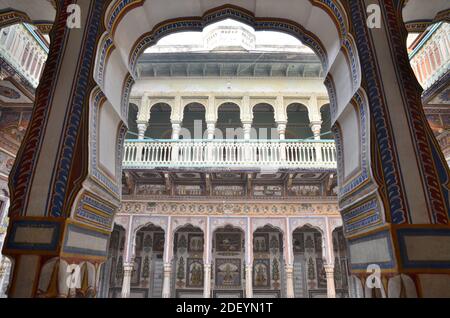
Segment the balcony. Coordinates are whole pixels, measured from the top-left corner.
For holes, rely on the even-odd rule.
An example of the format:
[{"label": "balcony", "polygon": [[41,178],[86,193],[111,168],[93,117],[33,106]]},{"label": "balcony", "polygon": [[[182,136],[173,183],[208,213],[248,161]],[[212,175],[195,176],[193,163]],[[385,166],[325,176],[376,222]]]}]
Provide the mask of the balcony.
[{"label": "balcony", "polygon": [[244,169],[270,170],[281,169],[326,170],[337,169],[335,142],[331,140],[308,141],[304,140],[184,140],[126,140],[124,150],[123,169],[151,169],[168,167],[173,168],[220,168],[233,170]]}]

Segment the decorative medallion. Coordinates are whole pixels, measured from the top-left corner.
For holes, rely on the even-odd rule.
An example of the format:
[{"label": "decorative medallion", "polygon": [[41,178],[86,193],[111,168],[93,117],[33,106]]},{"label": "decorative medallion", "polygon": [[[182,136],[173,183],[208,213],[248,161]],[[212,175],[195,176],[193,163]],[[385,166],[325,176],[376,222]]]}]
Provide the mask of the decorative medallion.
[{"label": "decorative medallion", "polygon": [[1,85],[0,86],[0,96],[3,96],[9,99],[18,100],[21,96],[18,92],[8,87]]}]

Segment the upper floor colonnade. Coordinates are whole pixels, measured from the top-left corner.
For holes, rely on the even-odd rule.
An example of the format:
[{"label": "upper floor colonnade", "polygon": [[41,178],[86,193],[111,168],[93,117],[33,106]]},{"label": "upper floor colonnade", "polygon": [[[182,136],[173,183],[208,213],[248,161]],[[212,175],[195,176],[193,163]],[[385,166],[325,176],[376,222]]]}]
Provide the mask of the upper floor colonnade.
[{"label": "upper floor colonnade", "polygon": [[[217,139],[217,125],[220,111],[223,106],[231,104],[238,107],[233,110],[239,112],[239,117],[243,130],[243,139],[256,139],[251,132],[255,119],[255,112],[258,105],[267,105],[271,116],[270,107],[273,111],[273,119],[278,136],[267,135],[268,139],[273,138],[282,140],[286,139],[286,130],[289,119],[288,113],[291,105],[300,105],[307,110],[312,135],[308,139],[320,140],[323,120],[321,108],[330,103],[326,94],[308,94],[304,93],[283,95],[276,95],[265,92],[261,92],[250,95],[241,95],[235,92],[225,93],[212,93],[203,95],[182,92],[178,94],[174,93],[170,94],[159,93],[155,94],[146,93],[141,96],[132,96],[130,102],[138,107],[136,119],[138,134],[138,139],[145,139],[145,133],[149,127],[153,107],[161,103],[169,106],[171,111],[170,120],[172,127],[172,139],[179,139],[186,108],[190,105],[197,104],[203,107],[206,127],[199,127],[202,129],[206,128],[206,139]],[[201,133],[203,137],[203,129]]]}]

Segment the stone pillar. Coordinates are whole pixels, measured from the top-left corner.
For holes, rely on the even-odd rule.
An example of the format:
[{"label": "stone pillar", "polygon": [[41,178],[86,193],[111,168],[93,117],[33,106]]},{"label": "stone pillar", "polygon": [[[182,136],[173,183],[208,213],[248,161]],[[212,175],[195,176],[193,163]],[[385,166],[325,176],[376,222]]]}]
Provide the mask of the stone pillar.
[{"label": "stone pillar", "polygon": [[326,275],[327,285],[327,297],[330,298],[336,298],[335,282],[334,277],[334,264],[325,264],[324,267]]},{"label": "stone pillar", "polygon": [[[120,193],[113,197],[104,186],[96,184],[95,195],[87,197],[91,183],[84,188],[79,185],[89,183],[90,178],[88,169],[79,169],[88,166],[92,142],[89,136],[90,122],[84,111],[87,106],[91,110],[90,98],[94,88],[98,91],[93,75],[95,67],[97,40],[105,32],[101,21],[105,14],[106,0],[97,1],[77,1],[82,13],[81,18],[81,28],[73,29],[67,27],[69,1],[60,2],[56,13],[48,59],[40,84],[36,91],[32,117],[29,126],[33,127],[25,137],[14,164],[15,168],[11,174],[10,188],[11,192],[10,224],[2,254],[12,257],[15,264],[12,275],[12,283],[8,293],[9,298],[28,298],[37,297],[37,287],[42,267],[49,258],[63,259],[68,253],[79,262],[97,260],[98,264],[105,260],[106,250],[99,250],[100,246],[106,246],[110,235],[101,227],[92,226],[88,229],[71,214],[72,209],[76,209],[81,200],[94,200],[100,214],[107,216],[105,222],[111,225],[114,214],[120,203]],[[114,112],[116,123],[118,128],[123,124],[115,108],[109,106],[109,111]],[[82,230],[84,239],[74,241],[74,236]],[[69,252],[69,244],[75,244],[77,248]],[[19,236],[13,234],[16,230],[24,235]],[[45,239],[39,234],[45,229]],[[86,250],[96,251],[87,256]],[[58,297],[55,292],[48,297]],[[106,207],[109,213],[103,210],[101,206]],[[29,62],[35,58],[30,54]],[[104,96],[98,100],[105,100]],[[20,250],[15,247],[21,245]]]},{"label": "stone pillar", "polygon": [[[369,274],[361,276],[361,270],[373,265],[383,265],[380,274],[389,284],[393,275],[408,275],[413,272],[416,286],[421,286],[417,291],[420,297],[450,297],[450,276],[430,272],[430,267],[439,266],[442,273],[450,270],[449,262],[443,266],[442,255],[438,246],[444,246],[450,237],[449,216],[450,204],[448,200],[450,193],[448,183],[450,172],[434,135],[426,120],[421,99],[422,91],[411,68],[405,43],[407,35],[402,19],[401,1],[391,0],[348,1],[348,17],[354,33],[355,46],[353,50],[360,60],[361,78],[354,77],[353,85],[357,90],[347,105],[336,105],[336,98],[331,98],[331,113],[338,117],[338,124],[334,128],[338,149],[341,154],[338,165],[344,166],[342,161],[356,148],[347,141],[347,150],[342,138],[351,133],[349,119],[344,112],[353,112],[360,122],[372,123],[359,133],[367,138],[358,138],[362,146],[378,156],[370,156],[366,160],[359,158],[371,176],[363,177],[362,169],[348,179],[338,169],[338,178],[341,190],[339,197],[341,215],[366,212],[365,221],[355,226],[356,217],[344,220],[344,230],[351,223],[351,232],[345,233],[353,259],[359,259],[357,264],[350,262],[350,271],[364,280]],[[367,7],[374,4],[380,8],[381,28],[370,27],[367,23]],[[344,95],[331,87],[329,77],[325,84],[334,93]],[[417,10],[427,9],[431,6],[424,1]],[[377,253],[366,253],[367,249],[376,249]],[[376,217],[374,208],[382,213]],[[332,75],[336,82],[343,79]],[[369,190],[377,188],[377,192]]]},{"label": "stone pillar", "polygon": [[287,123],[285,122],[277,122],[277,128],[280,140],[285,140],[285,136]]},{"label": "stone pillar", "polygon": [[251,138],[251,133],[252,123],[250,122],[243,122],[244,139],[245,140],[250,140]]},{"label": "stone pillar", "polygon": [[247,217],[247,222],[245,234],[245,280],[246,284],[245,288],[246,294],[246,298],[253,298],[253,235],[251,223],[251,218]]},{"label": "stone pillar", "polygon": [[285,121],[280,121],[282,122],[277,122],[277,128],[280,142],[278,150],[279,152],[279,156],[278,160],[283,161],[287,160],[286,159],[286,145],[284,141],[285,139],[286,128],[287,124]]},{"label": "stone pillar", "polygon": [[[180,136],[181,126],[180,122],[174,121],[172,121],[172,140],[178,140]],[[174,163],[178,162],[179,158],[179,150],[178,146],[176,142],[173,142],[172,145],[171,158]]]},{"label": "stone pillar", "polygon": [[139,110],[138,111],[136,123],[137,123],[138,133],[138,139],[142,140],[145,139],[145,133],[148,127],[150,118],[150,102],[147,94],[144,94],[141,99],[140,103],[138,106]]},{"label": "stone pillar", "polygon": [[145,133],[148,127],[148,122],[137,122],[138,134],[138,139],[142,140],[145,139]]},{"label": "stone pillar", "polygon": [[205,262],[204,267],[204,290],[203,297],[206,298],[211,298],[211,264],[206,264]]},{"label": "stone pillar", "polygon": [[286,286],[287,292],[286,297],[289,298],[293,298],[295,297],[294,290],[294,269],[293,265],[287,265],[285,266],[286,278]]},{"label": "stone pillar", "polygon": [[321,133],[322,121],[312,121],[310,124],[310,126],[314,136],[314,140],[320,140],[321,138]]},{"label": "stone pillar", "polygon": [[163,284],[162,294],[162,298],[171,298],[171,281],[172,265],[169,263],[165,263],[164,265]]},{"label": "stone pillar", "polygon": [[212,140],[214,139],[215,131],[216,122],[207,122],[207,138],[208,140]]},{"label": "stone pillar", "polygon": [[180,135],[181,127],[181,123],[179,122],[172,121],[172,139],[174,140],[178,140]]},{"label": "stone pillar", "polygon": [[246,284],[245,288],[246,294],[246,298],[253,298],[253,264],[246,264],[245,269]]},{"label": "stone pillar", "polygon": [[134,267],[132,263],[124,263],[123,268],[123,277],[122,288],[121,297],[124,298],[128,298],[130,297],[131,285],[131,278],[133,271]]}]

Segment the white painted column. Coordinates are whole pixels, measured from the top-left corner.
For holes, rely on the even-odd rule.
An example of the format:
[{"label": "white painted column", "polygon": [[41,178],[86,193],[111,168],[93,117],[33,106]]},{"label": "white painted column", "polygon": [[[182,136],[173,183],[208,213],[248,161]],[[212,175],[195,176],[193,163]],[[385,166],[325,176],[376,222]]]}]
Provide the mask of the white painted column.
[{"label": "white painted column", "polygon": [[322,122],[321,120],[319,121],[312,121],[310,124],[310,126],[314,136],[314,140],[320,140],[321,138],[321,132]]},{"label": "white painted column", "polygon": [[215,130],[216,126],[216,122],[214,121],[208,121],[207,124],[207,139],[209,140],[213,140],[214,138]]},{"label": "white painted column", "polygon": [[325,228],[323,240],[323,245],[322,249],[326,256],[326,264],[324,264],[325,274],[326,272],[327,286],[327,294],[328,298],[336,298],[336,294],[334,276],[334,256],[332,236],[332,229],[330,226],[329,218],[326,216]]},{"label": "white painted column", "polygon": [[206,298],[211,298],[211,271],[212,267],[211,262],[211,246],[210,223],[210,219],[208,216],[206,219],[206,227],[204,235],[204,250],[203,254],[204,268],[204,284],[203,297]]},{"label": "white painted column", "polygon": [[136,120],[138,131],[138,139],[142,140],[143,139],[145,138],[145,132],[147,129],[149,123],[150,117],[150,102],[147,94],[144,94],[141,99],[140,105],[138,105],[139,110],[138,111],[137,120]]},{"label": "white painted column", "polygon": [[[282,141],[286,140],[285,139],[285,136],[287,124],[286,122],[277,122],[277,127],[279,138]],[[279,150],[279,160],[281,161],[285,161],[286,159],[286,144],[283,142],[280,142],[278,150]]]},{"label": "white painted column", "polygon": [[280,140],[285,140],[285,136],[287,124],[286,122],[277,122],[277,128]]},{"label": "white painted column", "polygon": [[123,268],[123,279],[121,297],[124,298],[128,298],[130,297],[131,287],[131,278],[133,271],[133,264],[131,263],[124,263]]},{"label": "white painted column", "polygon": [[250,140],[251,138],[251,131],[252,123],[250,122],[243,122],[244,139],[245,140]]},{"label": "white painted column", "polygon": [[172,134],[171,138],[174,140],[175,140],[179,139],[181,128],[181,124],[180,122],[172,121]]},{"label": "white painted column", "polygon": [[211,298],[211,264],[204,263],[204,289],[203,298]]},{"label": "white painted column", "polygon": [[246,284],[246,298],[253,298],[253,264],[246,264],[245,268]]},{"label": "white painted column", "polygon": [[294,290],[294,266],[290,264],[286,264],[285,268],[286,278],[286,288],[287,292],[286,297],[289,298],[293,298],[295,297]]},{"label": "white painted column", "polygon": [[137,123],[138,133],[138,139],[143,140],[145,137],[145,133],[148,127],[148,123],[146,122],[139,122]]},{"label": "white painted column", "polygon": [[165,237],[165,245],[163,258],[164,262],[163,283],[162,298],[171,298],[171,285],[172,263],[173,242],[172,223],[172,219],[169,215],[167,229]]},{"label": "white painted column", "polygon": [[251,224],[251,219],[247,217],[247,223],[245,245],[245,274],[246,280],[245,278],[246,284],[245,288],[246,294],[246,298],[253,298],[253,236]]},{"label": "white painted column", "polygon": [[325,264],[324,267],[326,275],[327,285],[327,297],[330,298],[336,298],[336,294],[334,276],[334,264]]},{"label": "white painted column", "polygon": [[[180,135],[181,127],[181,126],[180,122],[174,121],[172,121],[172,137],[171,135],[172,140],[178,140]],[[179,148],[176,142],[173,142],[172,145],[171,159],[174,163],[178,162],[179,158]]]},{"label": "white painted column", "polygon": [[133,270],[134,264],[133,260],[134,248],[134,243],[135,239],[133,225],[133,217],[131,214],[128,219],[128,223],[125,229],[126,236],[126,241],[125,248],[123,254],[123,279],[121,297],[124,298],[128,298],[130,295],[130,290],[131,278]]},{"label": "white painted column", "polygon": [[169,263],[165,263],[164,266],[163,283],[162,298],[170,298],[171,296],[171,287],[170,285],[172,269],[172,265]]},{"label": "white painted column", "polygon": [[289,218],[286,218],[286,233],[284,237],[285,243],[285,255],[286,260],[285,262],[286,284],[286,298],[295,298],[294,287],[294,267],[292,241],[292,236],[290,228]]}]

